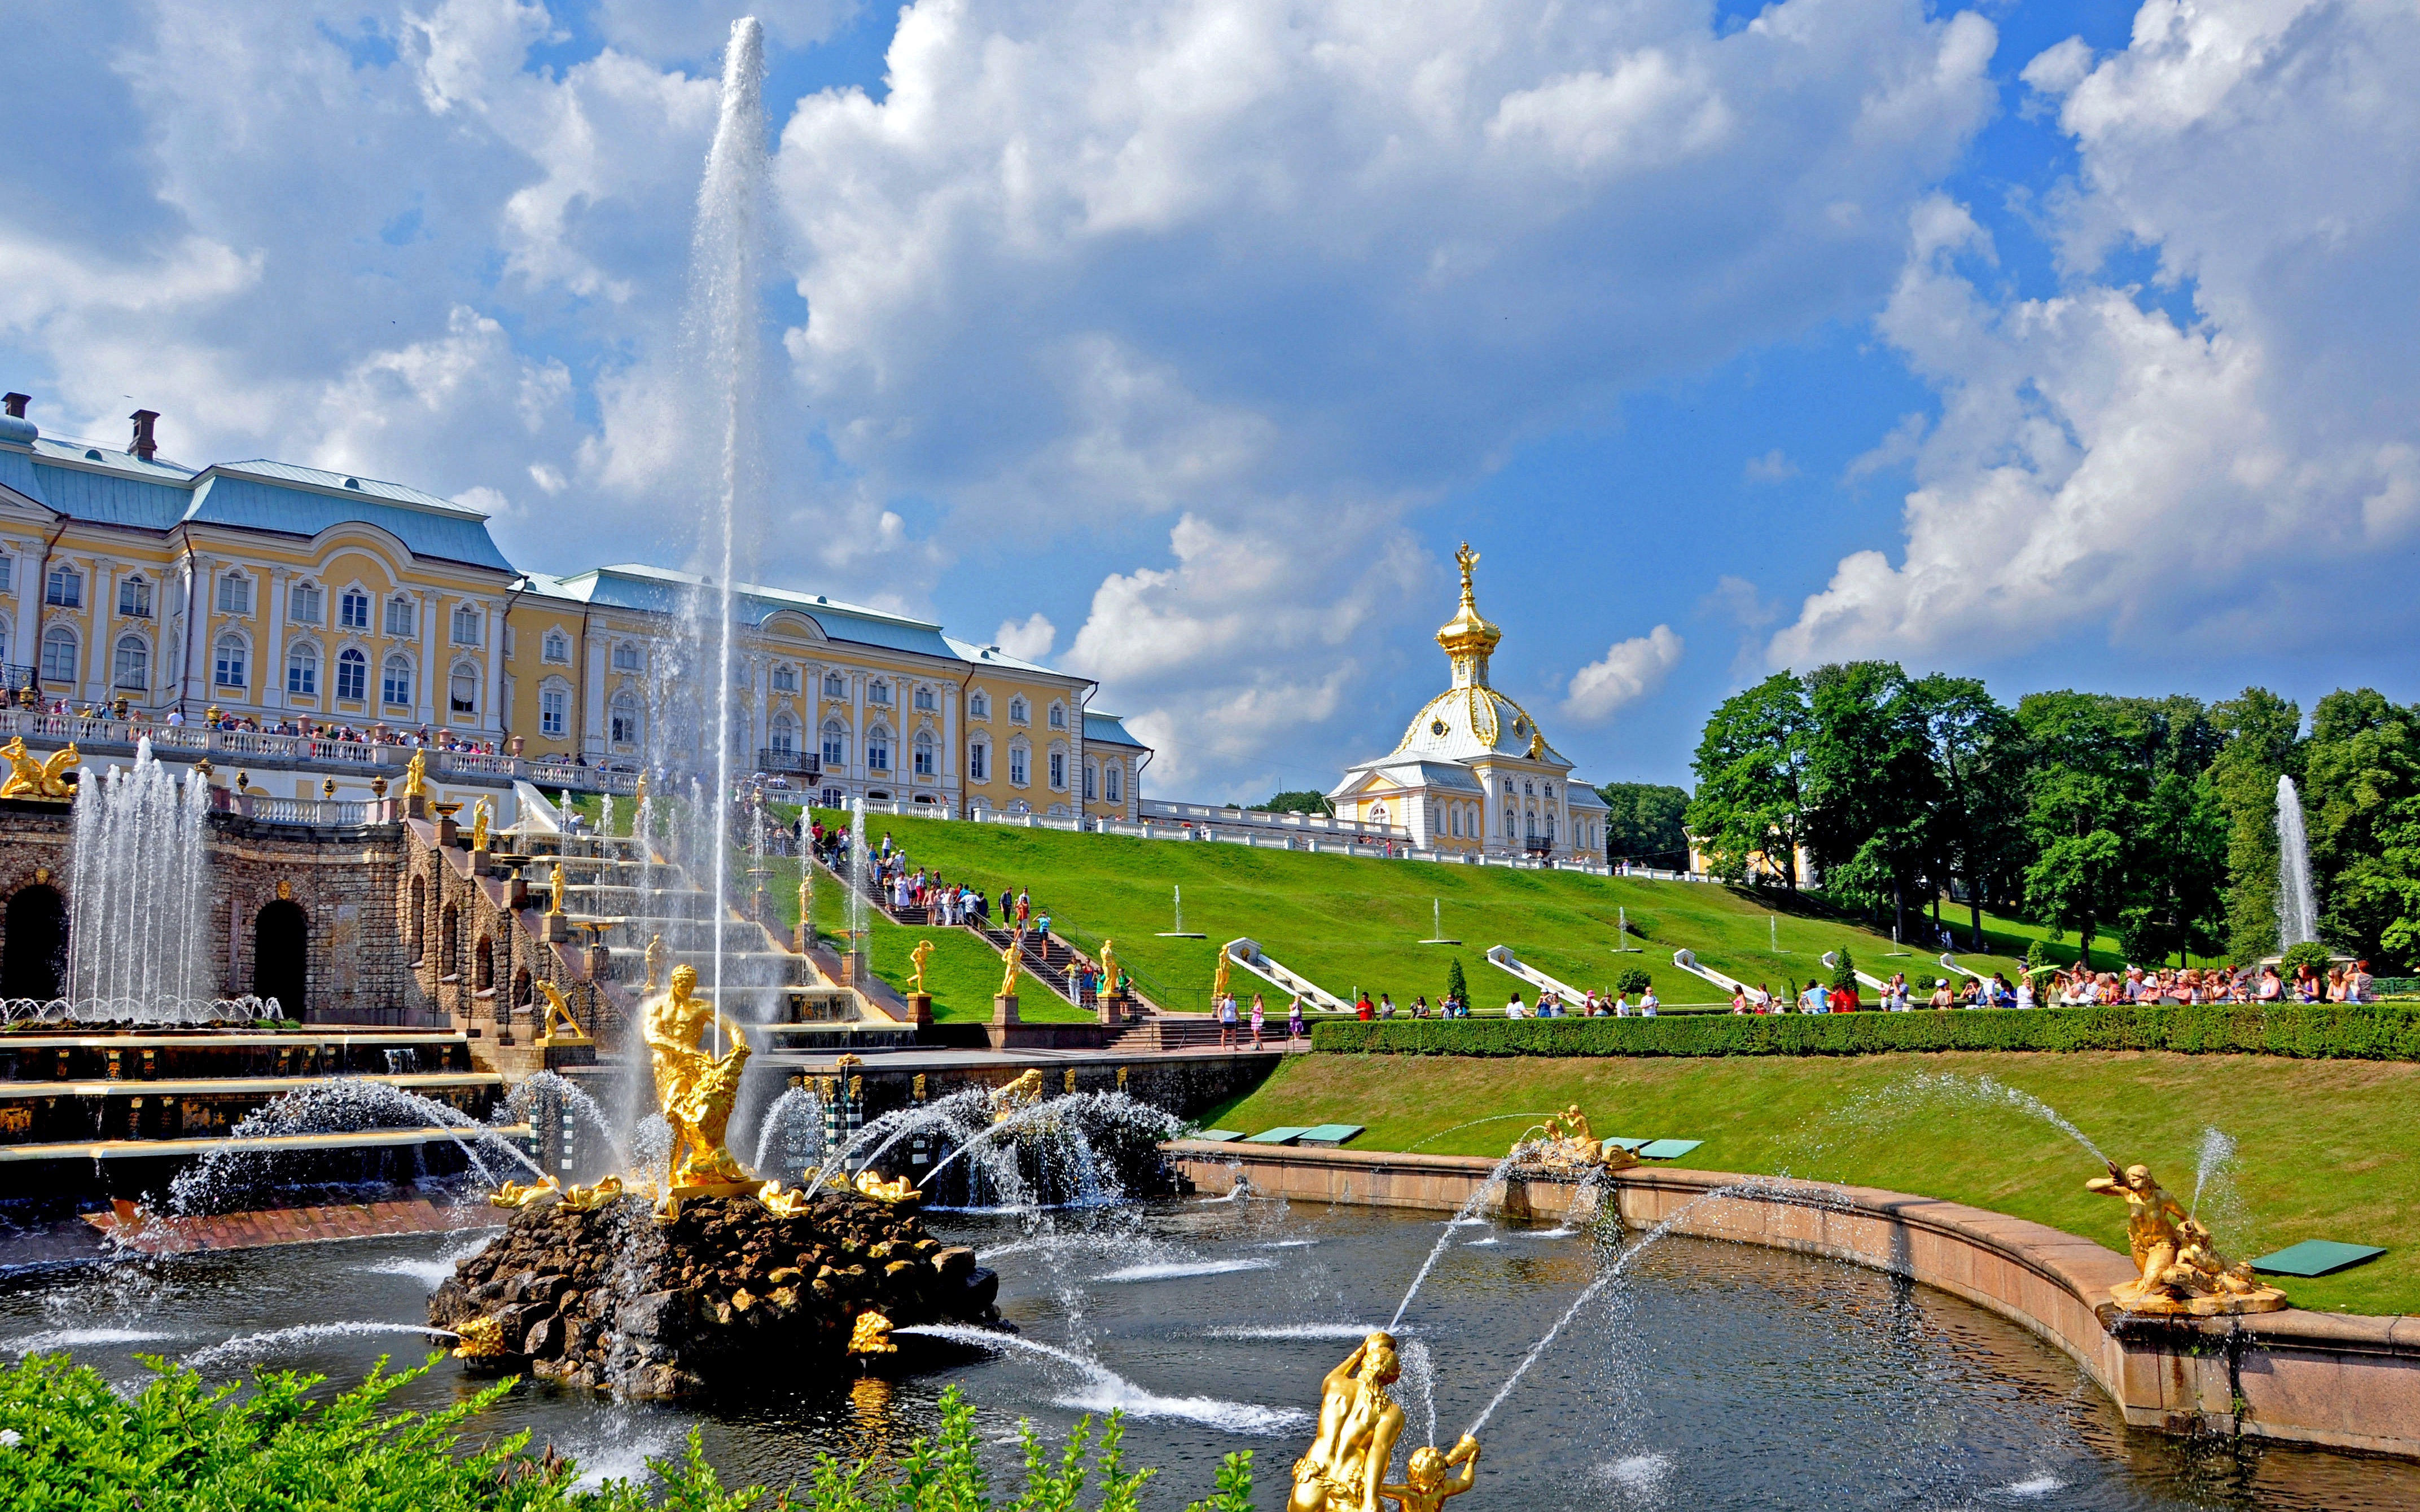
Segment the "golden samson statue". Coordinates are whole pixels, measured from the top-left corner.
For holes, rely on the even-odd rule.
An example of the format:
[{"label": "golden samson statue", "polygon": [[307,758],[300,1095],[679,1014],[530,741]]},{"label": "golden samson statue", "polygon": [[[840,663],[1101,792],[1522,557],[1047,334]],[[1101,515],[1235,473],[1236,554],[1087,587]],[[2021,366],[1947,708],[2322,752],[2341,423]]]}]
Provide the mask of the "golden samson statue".
[{"label": "golden samson statue", "polygon": [[1324,1379],[1316,1434],[1310,1449],[1295,1463],[1288,1512],[1381,1512],[1380,1489],[1404,1422],[1404,1412],[1386,1390],[1401,1374],[1393,1335],[1380,1330],[1373,1333]]},{"label": "golden samson statue", "polygon": [[[684,964],[673,971],[669,989],[644,1009],[643,1038],[649,1051],[659,1108],[673,1131],[669,1182],[664,1197],[664,1211],[675,1212],[681,1197],[753,1195],[760,1187],[725,1147],[726,1130],[750,1049],[739,1026],[697,994],[695,967]],[[705,1039],[719,1022],[731,1046],[719,1057],[701,1047]]]},{"label": "golden samson statue", "polygon": [[2229,1265],[2220,1257],[2211,1232],[2156,1181],[2147,1165],[2137,1165],[2121,1169],[2112,1161],[2108,1176],[2088,1180],[2087,1191],[2122,1199],[2128,1204],[2130,1254],[2139,1273],[2138,1279],[2111,1288],[2111,1300],[2129,1312],[2155,1316],[2220,1316],[2277,1311],[2290,1305],[2283,1292],[2257,1280],[2247,1261]]}]

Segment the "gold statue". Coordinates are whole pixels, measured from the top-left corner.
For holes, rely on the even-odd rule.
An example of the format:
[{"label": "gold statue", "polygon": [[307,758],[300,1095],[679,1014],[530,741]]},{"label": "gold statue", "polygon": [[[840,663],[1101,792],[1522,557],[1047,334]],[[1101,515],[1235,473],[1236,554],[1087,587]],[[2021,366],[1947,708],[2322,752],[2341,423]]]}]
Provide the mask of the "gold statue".
[{"label": "gold statue", "polygon": [[993,1093],[991,1100],[994,1123],[999,1123],[1031,1107],[1042,1098],[1045,1081],[1040,1069],[1030,1069]]},{"label": "gold statue", "polygon": [[457,1333],[458,1344],[453,1352],[456,1357],[465,1359],[481,1359],[497,1357],[507,1353],[501,1322],[495,1317],[483,1315],[465,1321]]},{"label": "gold statue", "polygon": [[[1471,1489],[1481,1451],[1478,1442],[1466,1433],[1449,1453],[1428,1445],[1414,1451],[1406,1464],[1406,1482],[1403,1485],[1382,1484],[1378,1489],[1381,1497],[1398,1504],[1402,1512],[1438,1512],[1447,1499]],[[1458,1463],[1462,1468],[1459,1476],[1450,1477],[1447,1470]]]},{"label": "gold statue", "polygon": [[[789,1219],[806,1216],[812,1210],[804,1189],[783,1189],[780,1180],[770,1180],[757,1193],[757,1200],[768,1211],[780,1218]],[[801,1174],[811,1180],[816,1173],[811,1170]]]},{"label": "gold statue", "polygon": [[1119,974],[1114,950],[1114,940],[1105,938],[1100,950],[1101,980],[1100,995],[1106,996],[1114,995],[1118,989]]},{"label": "gold statue", "polygon": [[1639,1164],[1636,1153],[1621,1145],[1596,1139],[1585,1114],[1575,1103],[1560,1113],[1551,1116],[1541,1131],[1524,1134],[1514,1142],[1511,1154],[1523,1157],[1523,1163],[1565,1175],[1582,1174],[1594,1166],[1615,1171]]},{"label": "gold statue", "polygon": [[643,769],[636,779],[634,794],[634,805],[644,807],[648,801],[648,776]]},{"label": "gold statue", "polygon": [[1017,979],[1022,962],[1022,932],[1013,935],[1003,956],[1004,969],[999,995],[1004,997],[1016,996]]},{"label": "gold statue", "polygon": [[477,800],[473,810],[473,840],[472,848],[474,852],[487,852],[490,819],[490,810],[489,799],[483,796]]},{"label": "gold statue", "polygon": [[1288,1512],[1382,1512],[1378,1492],[1404,1422],[1404,1412],[1385,1389],[1401,1375],[1393,1335],[1375,1331],[1324,1379],[1316,1435],[1309,1451],[1295,1463]]},{"label": "gold statue", "polygon": [[1481,559],[1481,555],[1465,541],[1460,545],[1454,558],[1460,570],[1461,579],[1461,594],[1466,603],[1473,602],[1473,570]]},{"label": "gold statue", "polygon": [[[644,1009],[643,1038],[649,1050],[659,1107],[674,1134],[666,1201],[675,1211],[681,1196],[752,1194],[760,1188],[725,1147],[725,1133],[750,1049],[739,1026],[697,994],[695,968],[685,964],[673,971],[669,989]],[[700,1048],[704,1038],[718,1022],[730,1038],[731,1048],[718,1057]]]},{"label": "gold statue", "polygon": [[2130,1252],[2140,1273],[2138,1279],[2111,1288],[2111,1299],[2124,1311],[2159,1316],[2216,1316],[2275,1311],[2290,1305],[2283,1291],[2257,1281],[2248,1263],[2226,1264],[2209,1230],[2158,1184],[2147,1165],[2136,1165],[2121,1170],[2111,1161],[2108,1175],[2088,1180],[2087,1191],[2122,1198],[2128,1206]]},{"label": "gold statue", "polygon": [[887,1204],[900,1204],[919,1200],[922,1195],[913,1182],[904,1176],[889,1182],[883,1181],[870,1169],[859,1172],[854,1183],[855,1188],[861,1195]]},{"label": "gold statue", "polygon": [[663,942],[662,935],[659,933],[652,935],[644,952],[644,973],[643,992],[655,992],[661,984],[660,979],[669,952]]},{"label": "gold statue", "polygon": [[550,917],[561,917],[564,913],[566,884],[564,867],[559,858],[553,868],[550,901],[547,912]]},{"label": "gold statue", "polygon": [[427,774],[426,752],[422,749],[415,749],[407,766],[403,796],[408,799],[427,796]]},{"label": "gold statue", "polygon": [[490,1205],[501,1209],[517,1210],[527,1208],[542,1200],[562,1196],[562,1190],[552,1177],[541,1177],[538,1181],[527,1184],[508,1180],[487,1197]]},{"label": "gold statue", "polygon": [[539,980],[535,984],[548,1002],[546,1020],[535,1043],[540,1048],[590,1046],[595,1042],[581,1027],[571,1011],[565,995],[552,980]]},{"label": "gold statue", "polygon": [[39,762],[28,754],[23,736],[13,738],[6,748],[0,748],[0,758],[6,758],[10,773],[0,784],[0,798],[68,799],[73,795],[63,775],[80,762],[79,749],[72,744]]},{"label": "gold statue", "polygon": [[1577,1103],[1572,1103],[1563,1112],[1548,1119],[1547,1130],[1550,1136],[1575,1139],[1591,1144],[1596,1143],[1587,1118]]},{"label": "gold statue", "polygon": [[927,992],[925,981],[926,964],[934,952],[935,948],[932,941],[928,938],[920,940],[910,954],[913,987],[912,991],[920,995]]},{"label": "gold statue", "polygon": [[1227,950],[1222,947],[1218,953],[1214,974],[1213,1007],[1215,1012],[1218,1003],[1229,995],[1231,958]]},{"label": "gold statue", "polygon": [[851,1354],[867,1355],[897,1352],[897,1347],[889,1337],[893,1325],[881,1312],[870,1311],[858,1315],[846,1351]]},{"label": "gold statue", "polygon": [[562,1204],[565,1209],[575,1211],[588,1211],[606,1206],[621,1197],[626,1190],[622,1178],[617,1175],[606,1177],[592,1186],[574,1185],[565,1190]]}]

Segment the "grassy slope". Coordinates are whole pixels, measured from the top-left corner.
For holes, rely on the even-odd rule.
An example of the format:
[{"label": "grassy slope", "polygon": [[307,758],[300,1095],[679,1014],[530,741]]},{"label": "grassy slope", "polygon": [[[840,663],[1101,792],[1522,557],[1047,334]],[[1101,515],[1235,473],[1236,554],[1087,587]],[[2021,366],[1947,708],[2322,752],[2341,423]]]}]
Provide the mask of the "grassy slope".
[{"label": "grassy slope", "polygon": [[[1154,841],[900,817],[888,826],[913,864],[980,885],[996,896],[1003,886],[1025,887],[1062,921],[1093,937],[1110,936],[1146,991],[1156,982],[1173,990],[1175,1009],[1203,1008],[1219,944],[1250,935],[1277,959],[1342,996],[1357,987],[1391,993],[1399,1004],[1442,991],[1448,956],[1460,955],[1477,1004],[1500,1007],[1514,980],[1484,963],[1486,948],[1506,943],[1526,962],[1575,986],[1607,988],[1624,968],[1646,966],[1667,1003],[1711,1002],[1715,990],[1670,964],[1674,949],[1687,948],[1713,967],[1775,986],[1820,971],[1819,954],[1846,944],[1862,968],[1877,976],[1917,965],[1926,957],[1887,958],[1888,939],[1808,911],[1777,918],[1780,955],[1770,950],[1767,902],[1721,887],[1251,849],[1234,844]],[[1171,888],[1182,886],[1187,928],[1206,933],[1205,940],[1158,939],[1171,925]],[[1461,948],[1429,947],[1432,898],[1442,901],[1444,933],[1466,942]],[[1617,910],[1626,909],[1637,953],[1615,953]],[[1978,970],[2013,969],[2011,958],[1961,958]],[[1236,972],[1239,991],[1257,980]]]},{"label": "grassy slope", "polygon": [[1954,1054],[1858,1057],[1495,1059],[1319,1055],[1292,1058],[1259,1090],[1204,1119],[1241,1132],[1339,1120],[1370,1126],[1353,1148],[1500,1155],[1524,1125],[1501,1120],[1428,1139],[1457,1124],[1502,1112],[1541,1113],[1577,1101],[1600,1134],[1699,1138],[1706,1143],[1678,1164],[1704,1169],[1793,1174],[1953,1199],[2025,1217],[2123,1249],[2123,1208],[2081,1187],[2098,1170],[2081,1148],[2039,1119],[1985,1099],[1930,1093],[1925,1083],[1989,1075],[2048,1102],[2121,1163],[2146,1162],[2170,1189],[2190,1195],[2201,1132],[2213,1123],[2239,1141],[2238,1203],[2207,1198],[2203,1207],[2229,1257],[2251,1257],[2313,1237],[2388,1246],[2387,1256],[2336,1276],[2282,1283],[2301,1306],[2366,1313],[2420,1312],[2420,1143],[2408,1114],[2420,1091],[2420,1065],[2218,1056]]}]

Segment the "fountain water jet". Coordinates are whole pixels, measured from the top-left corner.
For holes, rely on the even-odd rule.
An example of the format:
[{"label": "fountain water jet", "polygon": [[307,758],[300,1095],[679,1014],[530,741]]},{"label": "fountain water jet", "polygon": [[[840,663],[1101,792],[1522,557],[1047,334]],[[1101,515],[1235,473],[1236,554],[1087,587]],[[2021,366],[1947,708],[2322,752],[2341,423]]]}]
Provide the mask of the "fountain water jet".
[{"label": "fountain water jet", "polygon": [[2291,776],[2280,775],[2277,785],[2275,826],[2279,844],[2279,871],[2277,903],[2280,952],[2318,939],[2317,903],[2310,872],[2307,835],[2298,791]]},{"label": "fountain water jet", "polygon": [[132,770],[114,767],[85,786],[75,804],[70,880],[71,933],[69,1000],[110,1002],[112,1017],[130,1006],[137,1022],[192,1019],[194,1002],[210,998],[212,952],[207,934],[210,905],[204,822],[209,801],[207,782],[195,772],[179,778],[155,758],[147,737],[139,743]]}]

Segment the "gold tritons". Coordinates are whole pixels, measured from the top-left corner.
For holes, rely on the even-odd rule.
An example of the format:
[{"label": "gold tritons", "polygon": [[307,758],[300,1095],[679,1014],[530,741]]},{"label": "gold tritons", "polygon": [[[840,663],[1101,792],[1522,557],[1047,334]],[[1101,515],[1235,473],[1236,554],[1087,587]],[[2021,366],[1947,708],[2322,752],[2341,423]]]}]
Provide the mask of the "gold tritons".
[{"label": "gold tritons", "polygon": [[2086,1187],[2095,1194],[2121,1198],[2128,1205],[2130,1251],[2139,1277],[2110,1288],[2112,1301],[2128,1312],[2155,1316],[2222,1316],[2277,1311],[2291,1305],[2282,1291],[2257,1280],[2248,1262],[2226,1263],[2219,1253],[2210,1230],[2156,1181],[2147,1165],[2137,1165],[2121,1169],[2112,1161],[2108,1176],[2090,1179]]},{"label": "gold tritons", "polygon": [[64,777],[81,760],[77,748],[72,744],[39,761],[28,753],[23,736],[13,738],[6,748],[0,748],[0,758],[5,758],[10,770],[5,779],[0,779],[0,798],[22,798],[64,800],[72,797],[72,789]]},{"label": "gold tritons", "polygon": [[994,1124],[1002,1122],[1035,1104],[1043,1096],[1044,1081],[1041,1070],[1032,1068],[992,1093],[990,1103]]},{"label": "gold tritons", "polygon": [[1373,1333],[1324,1379],[1315,1436],[1311,1446],[1293,1467],[1288,1512],[1381,1512],[1379,1490],[1404,1422],[1404,1412],[1386,1390],[1401,1374],[1393,1335],[1381,1331]]}]

